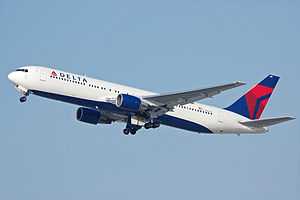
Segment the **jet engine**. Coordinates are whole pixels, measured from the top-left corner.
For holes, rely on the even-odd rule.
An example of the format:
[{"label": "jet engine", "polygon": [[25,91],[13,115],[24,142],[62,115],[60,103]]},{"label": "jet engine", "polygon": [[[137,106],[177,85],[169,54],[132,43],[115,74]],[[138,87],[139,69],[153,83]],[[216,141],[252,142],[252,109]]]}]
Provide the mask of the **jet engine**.
[{"label": "jet engine", "polygon": [[99,111],[91,109],[81,107],[79,108],[78,109],[76,115],[76,119],[79,121],[87,123],[96,125],[99,122],[101,115]]},{"label": "jet engine", "polygon": [[145,105],[144,104],[140,98],[131,95],[125,94],[120,94],[117,96],[116,105],[116,106],[120,108],[128,111],[137,112],[142,110]]}]

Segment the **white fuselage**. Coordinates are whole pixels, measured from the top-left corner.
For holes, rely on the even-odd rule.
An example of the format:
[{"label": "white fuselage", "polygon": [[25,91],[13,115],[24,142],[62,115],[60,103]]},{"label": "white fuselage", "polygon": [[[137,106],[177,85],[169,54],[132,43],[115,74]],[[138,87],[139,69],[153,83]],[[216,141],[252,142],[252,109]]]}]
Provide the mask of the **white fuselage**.
[{"label": "white fuselage", "polygon": [[[156,93],[151,92],[113,83],[95,79],[58,70],[44,67],[32,66],[25,66],[29,73],[18,72],[20,71],[13,72],[9,75],[9,79],[16,85],[17,89],[24,93],[28,91],[38,95],[79,105],[88,107],[92,107],[95,105],[90,102],[100,102],[96,109],[101,109],[108,112],[112,112],[109,110],[105,110],[105,105],[103,109],[101,103],[109,103],[113,104],[113,100],[120,94],[129,94],[138,97],[143,98],[143,96],[155,95]],[[261,133],[266,132],[266,128],[250,128],[239,123],[241,121],[247,121],[248,119],[235,113],[222,109],[197,103],[191,103],[193,104],[180,105],[176,106],[173,111],[170,111],[165,114],[166,116],[184,120],[187,124],[192,123],[207,128],[212,133]],[[192,129],[183,127],[178,125],[176,119],[163,124],[188,130],[197,131]],[[143,123],[143,120],[140,122],[135,118],[138,123]],[[70,100],[70,98],[75,99],[77,100]],[[196,132],[202,132],[201,130]]]}]

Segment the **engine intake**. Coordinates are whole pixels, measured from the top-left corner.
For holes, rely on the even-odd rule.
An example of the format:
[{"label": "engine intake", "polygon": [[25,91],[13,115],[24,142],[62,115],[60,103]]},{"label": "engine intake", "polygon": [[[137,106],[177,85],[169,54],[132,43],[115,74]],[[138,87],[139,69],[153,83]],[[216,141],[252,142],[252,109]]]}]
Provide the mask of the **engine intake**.
[{"label": "engine intake", "polygon": [[116,105],[116,106],[122,109],[130,111],[136,112],[141,110],[142,102],[140,98],[131,95],[125,94],[120,94],[117,96]]},{"label": "engine intake", "polygon": [[91,109],[81,107],[79,108],[78,109],[76,115],[76,119],[79,121],[87,123],[96,125],[99,122],[101,115],[99,111]]}]

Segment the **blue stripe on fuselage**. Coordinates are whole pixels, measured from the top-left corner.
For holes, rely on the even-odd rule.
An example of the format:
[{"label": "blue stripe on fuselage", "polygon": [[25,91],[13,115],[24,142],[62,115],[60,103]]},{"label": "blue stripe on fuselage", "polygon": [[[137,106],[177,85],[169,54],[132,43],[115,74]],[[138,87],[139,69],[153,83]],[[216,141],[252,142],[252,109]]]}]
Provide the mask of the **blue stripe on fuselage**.
[{"label": "blue stripe on fuselage", "polygon": [[[90,100],[74,97],[63,95],[45,92],[43,91],[31,90],[32,93],[38,96],[39,96],[60,101],[73,104],[79,105],[84,107],[93,108],[95,109],[97,107],[99,109],[108,111],[121,114],[128,115],[128,112],[123,110],[119,108],[115,105],[111,103]],[[178,128],[190,131],[202,133],[213,133],[209,129],[199,124],[186,120],[176,117],[170,115],[164,114],[158,118],[162,124],[169,126]]]}]

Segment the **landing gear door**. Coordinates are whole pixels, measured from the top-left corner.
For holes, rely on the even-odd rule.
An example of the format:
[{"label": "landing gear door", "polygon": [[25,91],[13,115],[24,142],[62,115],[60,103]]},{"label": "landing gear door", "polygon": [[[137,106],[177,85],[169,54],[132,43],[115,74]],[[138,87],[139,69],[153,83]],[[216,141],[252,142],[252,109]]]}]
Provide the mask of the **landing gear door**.
[{"label": "landing gear door", "polygon": [[47,79],[47,70],[43,69],[40,69],[40,81],[41,81],[45,82]]}]

